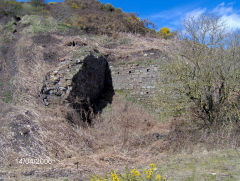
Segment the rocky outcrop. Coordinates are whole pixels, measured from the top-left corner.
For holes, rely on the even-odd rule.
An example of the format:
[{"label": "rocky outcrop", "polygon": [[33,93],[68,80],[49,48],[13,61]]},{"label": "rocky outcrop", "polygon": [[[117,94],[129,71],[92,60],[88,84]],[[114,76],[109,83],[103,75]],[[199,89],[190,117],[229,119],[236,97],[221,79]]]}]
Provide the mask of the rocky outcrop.
[{"label": "rocky outcrop", "polygon": [[109,68],[107,60],[100,54],[85,47],[81,49],[80,53],[78,58],[72,59],[62,59],[60,65],[54,70],[48,73],[45,78],[41,92],[41,98],[43,102],[46,106],[50,104],[64,104],[68,105],[72,107],[78,112],[79,112],[83,119],[88,120],[88,116],[83,116],[91,112],[96,113],[100,112],[108,103],[111,103],[113,94],[114,94],[112,83],[111,72]]}]

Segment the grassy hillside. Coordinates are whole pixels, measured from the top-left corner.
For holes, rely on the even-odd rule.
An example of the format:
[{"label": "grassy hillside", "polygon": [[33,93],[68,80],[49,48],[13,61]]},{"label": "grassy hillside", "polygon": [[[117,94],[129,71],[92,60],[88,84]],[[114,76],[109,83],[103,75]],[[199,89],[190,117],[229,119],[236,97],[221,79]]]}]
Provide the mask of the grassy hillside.
[{"label": "grassy hillside", "polygon": [[[151,23],[146,20],[142,21],[134,14],[127,14],[109,4],[103,4],[95,0],[69,0],[59,3],[40,4],[37,6],[30,3],[17,2],[13,0],[0,0],[0,166],[0,180],[90,180],[90,176],[100,175],[92,180],[100,180],[106,172],[110,173],[108,180],[129,180],[151,181],[155,180],[200,181],[204,180],[215,181],[225,180],[238,181],[240,176],[239,159],[240,133],[240,58],[240,34],[222,33],[216,17],[203,16],[186,22],[187,35],[178,39],[168,39],[172,35],[167,27],[159,37],[155,31],[148,28]],[[98,67],[119,67],[112,76],[122,75],[121,82],[129,86],[115,91],[108,103],[104,102],[106,88],[92,101],[89,96],[81,96],[82,90],[94,83],[94,76],[104,75],[98,82],[109,83],[109,70]],[[153,82],[154,86],[144,86],[141,94],[152,104],[151,108],[132,94],[139,85],[129,85],[128,76],[141,82],[152,82],[157,73],[160,81]],[[96,56],[93,61],[101,64],[101,58],[109,62],[102,66],[90,65],[84,62],[93,60],[85,57],[88,53]],[[33,159],[52,160],[51,164],[34,164]],[[141,68],[136,75],[133,70],[123,69],[133,65]],[[72,92],[73,84],[76,88],[71,100],[62,93]],[[51,95],[57,101],[46,105],[44,101]],[[157,66],[159,71],[152,72],[151,77],[144,76],[153,70],[148,65]],[[104,105],[101,110],[94,112],[95,105]],[[148,89],[154,89],[154,95],[150,96]],[[89,88],[89,92],[97,89],[95,85]],[[87,108],[80,107],[82,101]],[[30,158],[31,163],[25,161]],[[103,74],[96,73],[101,70]],[[81,116],[85,114],[85,119]]]},{"label": "grassy hillside", "polygon": [[88,33],[109,34],[120,32],[138,33],[143,34],[154,32],[147,27],[150,23],[146,20],[142,21],[133,13],[125,13],[119,8],[115,8],[110,4],[103,4],[96,0],[67,0],[63,2],[59,3],[51,2],[48,4],[43,4],[38,6],[34,6],[30,3],[20,3],[13,0],[7,1],[2,0],[0,3],[0,17],[9,16],[20,16],[34,14],[40,15],[46,18],[47,17],[51,16],[56,19],[59,23],[63,23],[67,26],[70,26],[79,30],[83,30]]}]

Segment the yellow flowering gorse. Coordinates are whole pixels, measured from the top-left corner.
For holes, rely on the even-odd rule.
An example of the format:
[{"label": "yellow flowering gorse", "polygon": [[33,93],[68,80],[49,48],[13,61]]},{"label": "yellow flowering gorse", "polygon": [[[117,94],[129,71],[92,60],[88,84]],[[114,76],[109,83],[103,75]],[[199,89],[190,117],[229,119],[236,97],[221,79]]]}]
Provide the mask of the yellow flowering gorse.
[{"label": "yellow flowering gorse", "polygon": [[97,175],[98,176],[93,176],[91,177],[91,181],[166,181],[167,179],[166,177],[162,177],[157,171],[157,168],[155,164],[153,163],[152,162],[149,166],[149,168],[143,169],[142,172],[138,171],[135,167],[132,171],[129,171],[127,168],[122,174],[118,173],[117,173],[113,170],[109,176],[107,173],[104,179],[101,177]]}]

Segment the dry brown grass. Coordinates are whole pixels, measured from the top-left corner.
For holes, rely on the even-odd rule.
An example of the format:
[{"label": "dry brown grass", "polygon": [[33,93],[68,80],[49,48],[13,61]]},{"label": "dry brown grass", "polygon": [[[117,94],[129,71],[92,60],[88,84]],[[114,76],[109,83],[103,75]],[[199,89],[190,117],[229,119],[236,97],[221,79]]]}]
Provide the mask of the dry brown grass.
[{"label": "dry brown grass", "polygon": [[[31,36],[23,36],[17,43],[16,55],[18,59],[17,69],[19,70],[13,80],[16,89],[13,96],[13,104],[14,111],[6,113],[6,115],[1,117],[9,122],[13,121],[11,118],[18,114],[23,115],[32,122],[30,126],[38,125],[39,129],[34,132],[29,132],[36,142],[31,143],[37,145],[42,144],[42,154],[37,156],[42,158],[49,157],[55,161],[53,165],[43,166],[35,165],[20,165],[16,162],[16,158],[22,158],[22,152],[16,152],[9,146],[7,155],[3,160],[4,165],[10,165],[7,172],[20,175],[24,172],[35,171],[39,173],[50,173],[62,170],[71,170],[72,173],[79,172],[85,177],[94,173],[103,173],[114,168],[122,170],[126,165],[133,166],[141,166],[146,165],[158,159],[158,155],[166,149],[166,142],[162,139],[157,139],[157,134],[167,134],[169,125],[159,123],[142,109],[131,103],[125,101],[117,95],[114,98],[112,105],[106,108],[103,113],[95,118],[91,127],[83,126],[73,127],[65,118],[66,112],[71,111],[68,107],[55,105],[47,107],[43,105],[38,97],[46,73],[56,68],[59,62],[46,62],[43,55],[46,50],[58,53],[59,59],[63,58],[74,52],[79,47],[65,46],[65,42],[70,42],[77,39],[91,46],[93,46],[105,53],[111,49],[104,48],[103,37],[80,36],[69,36],[65,37],[57,35],[51,35],[58,40],[56,45],[55,41],[46,44],[34,43]],[[122,56],[123,52],[122,47],[126,49],[132,45],[127,42],[121,43],[116,49],[112,50],[117,57]],[[133,43],[135,48],[132,52],[138,51],[139,46],[137,42],[139,38],[133,35],[123,35],[123,38],[130,38]],[[139,51],[145,50],[150,48],[150,44],[143,49],[139,49]],[[26,151],[26,155],[31,155],[31,149]],[[11,144],[8,139],[5,139],[6,143]],[[77,170],[76,166],[77,161],[79,165]],[[38,177],[35,173],[32,177]],[[8,129],[3,133],[8,132]]]},{"label": "dry brown grass", "polygon": [[[168,154],[168,150],[182,150],[192,149],[192,143],[200,143],[206,139],[212,140],[208,144],[215,141],[207,132],[205,133],[190,131],[173,122],[173,126],[170,122],[166,123],[161,123],[156,120],[142,108],[132,103],[127,102],[118,94],[114,96],[112,105],[105,108],[102,114],[96,116],[91,127],[85,124],[73,127],[66,119],[66,113],[72,110],[65,106],[53,105],[47,107],[43,105],[37,96],[42,86],[42,82],[46,73],[56,68],[59,62],[48,62],[44,61],[43,53],[46,48],[42,45],[33,43],[31,37],[24,37],[17,42],[18,71],[14,79],[14,84],[17,88],[13,100],[16,106],[12,105],[13,109],[4,115],[2,114],[0,120],[10,121],[12,117],[18,114],[24,115],[31,120],[33,125],[38,125],[37,135],[36,139],[41,141],[43,150],[41,157],[49,157],[55,161],[53,165],[42,166],[26,165],[20,165],[16,163],[15,159],[22,156],[20,152],[15,152],[9,148],[4,163],[6,165],[13,165],[5,172],[19,175],[23,172],[35,170],[39,175],[35,174],[35,178],[44,173],[55,173],[57,178],[57,171],[66,170],[70,170],[68,175],[78,174],[86,178],[88,175],[96,173],[101,174],[112,169],[120,170],[124,169],[126,165],[140,167],[144,166],[152,162],[158,163],[160,159]],[[105,54],[109,53],[113,55],[120,61],[124,61],[129,54],[131,56],[131,60],[142,56],[143,52],[152,49],[156,49],[163,52],[175,51],[174,40],[168,41],[151,38],[142,38],[135,35],[127,34],[122,34],[117,40],[111,39],[116,42],[118,46],[112,49],[105,47],[103,42],[106,42],[104,36],[70,36],[64,37],[59,35],[52,35],[59,40],[57,44],[53,43],[49,43],[47,47],[49,51],[57,52],[60,59],[77,49],[77,47],[65,46],[65,42],[70,42],[77,39],[91,46],[95,47]],[[223,144],[220,139],[226,136],[224,132],[219,132],[219,144]],[[8,130],[0,130],[5,134]],[[131,55],[142,53],[135,57]],[[233,135],[228,135],[230,140]],[[160,135],[166,135],[163,139]],[[78,163],[78,170],[75,164]],[[122,44],[118,42],[124,40]],[[34,136],[34,132],[29,133]]]},{"label": "dry brown grass", "polygon": [[[92,126],[82,126],[74,127],[68,123],[64,116],[68,108],[59,106],[48,108],[39,105],[38,110],[30,110],[34,116],[34,122],[38,122],[40,130],[38,130],[39,138],[43,142],[43,147],[46,151],[46,155],[40,155],[40,157],[49,157],[56,161],[51,165],[22,165],[16,164],[15,159],[20,157],[18,154],[8,154],[9,162],[12,166],[8,168],[8,173],[12,173],[19,174],[32,171],[39,173],[40,177],[45,173],[56,172],[62,170],[69,170],[73,173],[77,172],[75,176],[87,178],[91,174],[101,174],[112,169],[123,170],[126,166],[133,167],[135,166],[140,167],[147,165],[152,162],[155,162],[164,155],[168,145],[164,138],[157,138],[157,134],[168,135],[169,124],[162,124],[158,122],[148,114],[141,108],[131,103],[127,102],[117,94],[113,99],[113,103],[106,108],[103,113],[95,118]],[[29,111],[28,107],[20,111],[22,112]],[[31,177],[38,177],[34,173]],[[76,165],[78,162],[78,169]],[[79,171],[80,175],[77,174]]]},{"label": "dry brown grass", "polygon": [[171,145],[169,148],[171,152],[177,152],[181,151],[186,152],[192,152],[195,150],[203,149],[207,150],[220,149],[238,149],[240,145],[240,128],[238,123],[233,123],[226,125],[213,125],[210,127],[206,127],[202,122],[196,123],[196,121],[192,122],[188,120],[180,119],[176,119],[172,121],[170,130],[168,136],[167,140],[169,141],[169,145]]},{"label": "dry brown grass", "polygon": [[[93,124],[92,126],[73,128],[73,132],[79,136],[73,136],[73,141],[78,139],[78,140],[82,145],[77,152],[73,153],[72,158],[59,160],[60,165],[70,166],[79,161],[79,167],[87,169],[93,173],[102,173],[113,168],[120,170],[125,168],[126,165],[133,166],[143,166],[155,161],[158,159],[158,155],[165,151],[167,143],[162,139],[157,138],[156,134],[167,135],[169,126],[168,124],[161,124],[159,123],[142,109],[131,103],[125,101],[118,95],[114,97],[113,104],[104,110],[103,114],[98,116],[93,120]],[[64,137],[66,138],[66,133]]]}]

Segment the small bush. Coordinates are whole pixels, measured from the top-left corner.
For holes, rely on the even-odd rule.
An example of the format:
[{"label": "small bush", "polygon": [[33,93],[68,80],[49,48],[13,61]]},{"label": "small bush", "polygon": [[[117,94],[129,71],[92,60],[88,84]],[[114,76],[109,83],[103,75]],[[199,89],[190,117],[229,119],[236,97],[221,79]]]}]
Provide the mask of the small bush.
[{"label": "small bush", "polygon": [[161,29],[158,33],[161,38],[168,39],[173,37],[174,35],[174,33],[171,33],[170,29],[166,27],[165,27],[161,28]]},{"label": "small bush", "polygon": [[118,13],[122,13],[123,12],[121,8],[115,8],[115,11]]},{"label": "small bush", "polygon": [[107,3],[106,8],[107,10],[111,12],[115,10],[115,8],[109,3]]},{"label": "small bush", "polygon": [[77,9],[81,8],[75,3],[72,3],[71,7]]},{"label": "small bush", "polygon": [[148,29],[144,26],[144,22],[140,20],[139,16],[138,18],[136,14],[132,13],[131,13],[129,14],[128,15],[125,20],[126,27],[127,27],[129,32],[136,33],[144,33],[148,32]]},{"label": "small bush", "polygon": [[49,5],[56,5],[58,3],[54,2],[49,2]]},{"label": "small bush", "polygon": [[105,4],[101,4],[101,9],[104,10],[112,12],[116,9],[113,7],[114,6],[109,3],[108,2],[105,6]]},{"label": "small bush", "polygon": [[168,35],[166,34],[170,34],[170,29],[166,27],[162,28],[161,28],[160,32],[163,34]]},{"label": "small bush", "polygon": [[127,167],[123,173],[116,173],[113,169],[110,174],[106,174],[105,177],[101,177],[97,175],[91,177],[91,181],[130,181],[141,181],[139,180],[148,181],[166,181],[167,179],[166,177],[162,177],[157,171],[157,169],[156,165],[152,163],[152,164],[149,165],[149,168],[145,169],[141,170],[143,171],[138,171],[135,167],[131,172]]}]

